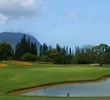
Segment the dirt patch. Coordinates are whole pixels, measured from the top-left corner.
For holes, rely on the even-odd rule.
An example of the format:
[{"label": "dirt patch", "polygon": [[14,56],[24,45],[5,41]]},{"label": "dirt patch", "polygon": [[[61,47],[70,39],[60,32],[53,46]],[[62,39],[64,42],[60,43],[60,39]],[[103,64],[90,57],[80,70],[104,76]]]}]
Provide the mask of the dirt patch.
[{"label": "dirt patch", "polygon": [[22,61],[13,61],[10,63],[18,65],[26,65],[31,66],[32,64],[33,63]]},{"label": "dirt patch", "polygon": [[0,67],[8,66],[6,65],[8,64],[4,64],[0,63]]}]

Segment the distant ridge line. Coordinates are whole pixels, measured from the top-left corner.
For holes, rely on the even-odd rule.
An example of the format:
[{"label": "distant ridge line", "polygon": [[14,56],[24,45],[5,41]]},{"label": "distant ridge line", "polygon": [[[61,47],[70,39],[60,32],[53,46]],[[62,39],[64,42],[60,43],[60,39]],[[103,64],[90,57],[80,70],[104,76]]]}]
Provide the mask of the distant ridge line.
[{"label": "distant ridge line", "polygon": [[30,38],[30,42],[31,42],[35,43],[35,41],[37,46],[38,50],[38,54],[40,50],[39,49],[40,49],[40,45],[41,45],[39,41],[34,37],[25,33],[23,33],[17,32],[4,32],[0,33],[0,44],[2,42],[6,42],[10,44],[15,51],[15,47],[17,43],[21,41],[21,39],[23,36],[25,34],[27,40],[28,39]]}]

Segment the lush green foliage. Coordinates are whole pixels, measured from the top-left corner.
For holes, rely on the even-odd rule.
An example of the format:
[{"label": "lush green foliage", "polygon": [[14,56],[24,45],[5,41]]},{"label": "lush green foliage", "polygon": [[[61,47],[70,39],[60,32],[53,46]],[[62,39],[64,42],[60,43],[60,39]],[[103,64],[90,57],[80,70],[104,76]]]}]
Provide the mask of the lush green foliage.
[{"label": "lush green foliage", "polygon": [[70,55],[62,54],[59,52],[57,51],[59,50],[54,49],[52,50],[47,50],[45,56],[47,62],[51,62],[55,64],[70,64],[72,61],[72,57],[74,56]]},{"label": "lush green foliage", "polygon": [[36,57],[38,56],[30,53],[25,53],[21,58],[22,61],[36,61],[38,57]]},{"label": "lush green foliage", "polygon": [[110,63],[110,47],[108,45],[104,44],[101,44],[97,46],[86,46],[82,48],[77,47],[75,51],[74,59],[75,57],[74,62],[74,63],[83,64],[98,63],[99,63],[101,67],[103,63],[104,65],[106,62],[106,64]]},{"label": "lush green foliage", "polygon": [[5,60],[10,59],[10,58],[12,55],[12,50],[11,45],[5,42],[1,43],[0,44],[0,60]]},{"label": "lush green foliage", "polygon": [[59,44],[56,45],[56,48],[52,48],[50,45],[49,47],[44,43],[45,44],[41,45],[40,50],[40,58],[42,58],[41,61],[47,62],[51,62],[55,64],[68,64],[72,63],[72,59],[73,57],[71,52],[71,48],[70,47],[68,51],[68,47],[63,46],[65,47],[62,48],[62,46],[61,48]]}]

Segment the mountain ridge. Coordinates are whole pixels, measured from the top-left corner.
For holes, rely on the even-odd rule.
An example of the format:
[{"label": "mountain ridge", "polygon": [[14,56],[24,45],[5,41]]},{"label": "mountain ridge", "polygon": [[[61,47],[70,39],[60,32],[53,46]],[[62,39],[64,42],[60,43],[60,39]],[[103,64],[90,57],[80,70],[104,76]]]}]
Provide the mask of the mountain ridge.
[{"label": "mountain ridge", "polygon": [[30,41],[34,43],[36,42],[36,45],[38,49],[38,53],[39,53],[40,45],[41,45],[39,41],[34,37],[30,35],[24,33],[11,32],[4,32],[0,33],[0,44],[2,42],[6,42],[10,44],[15,51],[15,47],[17,43],[21,41],[21,39],[23,36],[25,34],[26,39],[28,40],[30,37]]}]

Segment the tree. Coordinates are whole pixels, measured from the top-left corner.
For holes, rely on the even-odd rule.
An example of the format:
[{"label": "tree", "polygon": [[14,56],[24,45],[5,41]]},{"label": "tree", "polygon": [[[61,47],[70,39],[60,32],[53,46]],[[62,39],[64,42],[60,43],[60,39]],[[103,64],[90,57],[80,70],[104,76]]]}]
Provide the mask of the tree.
[{"label": "tree", "polygon": [[30,53],[37,55],[37,49],[36,42],[34,43],[31,42],[31,52]]},{"label": "tree", "polygon": [[28,39],[27,40],[24,33],[23,37],[22,37],[20,42],[16,45],[15,54],[15,59],[20,60],[21,60],[21,55],[22,57],[25,53],[29,53],[37,55],[37,47],[36,42],[34,43],[30,41],[30,38]]},{"label": "tree", "polygon": [[41,44],[40,49],[40,56],[44,55],[43,54],[43,46]]},{"label": "tree", "polygon": [[106,51],[108,47],[109,46],[105,44],[101,44],[97,46],[95,46],[93,47],[93,51],[96,55],[97,54],[98,61],[100,66],[102,66],[102,56]]},{"label": "tree", "polygon": [[69,55],[72,55],[72,52],[70,47],[69,50]]},{"label": "tree", "polygon": [[102,54],[101,58],[102,64],[110,64],[110,52],[106,52]]},{"label": "tree", "polygon": [[16,45],[15,54],[15,59],[20,60],[22,55],[21,43],[20,42]]},{"label": "tree", "polygon": [[47,50],[46,53],[46,60],[55,64],[60,64],[62,62],[61,58],[61,54],[55,49],[51,50]]},{"label": "tree", "polygon": [[44,57],[46,52],[48,49],[48,47],[45,42],[42,47],[42,53]]},{"label": "tree", "polygon": [[0,60],[5,60],[9,59],[12,55],[12,50],[11,45],[5,42],[1,43],[0,44]]},{"label": "tree", "polygon": [[61,48],[59,44],[56,44],[56,50],[59,52],[61,52]]},{"label": "tree", "polygon": [[66,54],[66,50],[65,46],[64,46],[61,51],[61,55],[66,55],[67,53]]},{"label": "tree", "polygon": [[75,58],[76,63],[83,64],[87,64],[94,63],[95,59],[96,61],[95,56],[93,52],[92,46],[87,45],[81,48],[77,47],[75,53],[74,60]]},{"label": "tree", "polygon": [[71,55],[65,55],[61,56],[61,58],[62,62],[60,63],[65,64],[71,64],[72,62],[73,56]]}]

